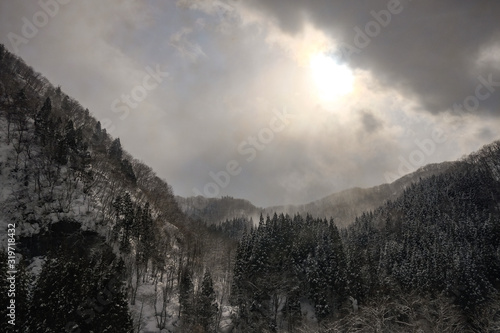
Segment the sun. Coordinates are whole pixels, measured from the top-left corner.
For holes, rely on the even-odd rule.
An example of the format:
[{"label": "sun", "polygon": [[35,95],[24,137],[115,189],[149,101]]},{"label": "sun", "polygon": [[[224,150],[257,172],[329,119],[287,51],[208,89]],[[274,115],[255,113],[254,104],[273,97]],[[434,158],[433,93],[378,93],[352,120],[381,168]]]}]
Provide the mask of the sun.
[{"label": "sun", "polygon": [[322,53],[312,54],[310,58],[310,67],[312,78],[317,90],[318,96],[325,101],[331,101],[339,97],[350,93],[353,89],[354,77],[352,71],[345,65],[339,64],[332,58]]}]

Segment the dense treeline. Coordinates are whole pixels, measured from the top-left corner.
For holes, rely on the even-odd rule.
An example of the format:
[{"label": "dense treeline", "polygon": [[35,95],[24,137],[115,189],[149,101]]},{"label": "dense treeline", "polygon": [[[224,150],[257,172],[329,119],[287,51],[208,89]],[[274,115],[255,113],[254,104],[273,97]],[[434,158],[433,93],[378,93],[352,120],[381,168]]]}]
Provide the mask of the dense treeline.
[{"label": "dense treeline", "polygon": [[[11,296],[15,295],[15,312],[11,323],[3,320],[0,326],[6,332],[133,332],[133,322],[128,310],[126,290],[122,281],[124,272],[123,261],[119,260],[108,246],[104,246],[91,252],[83,250],[83,247],[76,247],[66,240],[65,243],[48,253],[38,275],[34,276],[26,267],[26,260],[19,261],[15,276],[15,287]],[[3,277],[0,284],[2,290],[8,290],[12,281],[5,278],[12,275],[7,274],[7,258],[2,251],[0,257],[0,265]],[[7,292],[2,293],[1,298],[2,304],[10,303]],[[8,308],[2,306],[3,317],[7,318]],[[71,241],[76,240],[70,237]]]},{"label": "dense treeline", "polygon": [[301,322],[301,300],[307,299],[313,305],[316,316],[320,321],[339,312],[348,295],[346,259],[339,233],[334,223],[306,216],[304,220],[299,214],[293,218],[276,214],[271,218],[261,218],[258,226],[243,237],[237,251],[232,292],[233,303],[239,307],[239,326],[242,331],[254,332],[268,330],[274,331],[279,327],[295,327]]},{"label": "dense treeline", "polygon": [[473,309],[489,300],[489,296],[495,294],[500,282],[500,255],[498,251],[500,244],[500,179],[498,175],[500,164],[500,143],[496,142],[484,148],[479,152],[458,163],[449,172],[425,179],[409,187],[399,199],[389,203],[372,213],[362,215],[346,233],[346,239],[351,255],[350,260],[363,264],[360,271],[372,272],[372,276],[366,275],[362,277],[364,287],[358,290],[356,296],[361,299],[372,296],[379,290],[397,287],[405,291],[416,290],[431,292],[445,291],[455,298],[457,303],[465,310]]},{"label": "dense treeline", "polygon": [[256,207],[247,200],[235,198],[228,196],[223,196],[220,198],[207,198],[199,196],[185,198],[177,196],[176,199],[183,212],[188,216],[195,220],[201,220],[209,225],[218,224],[226,220],[241,219],[248,218],[252,216],[258,216],[262,211],[262,209]]},{"label": "dense treeline", "polygon": [[357,264],[352,266],[356,271],[359,286],[354,296],[362,300],[375,297],[384,291],[408,293],[412,292],[429,293],[435,295],[441,292],[450,297],[468,319],[473,321],[478,310],[491,305],[498,295],[500,281],[500,142],[495,142],[454,165],[448,172],[422,180],[406,189],[400,199],[388,203],[374,212],[362,215],[345,233],[345,242],[349,261]]},{"label": "dense treeline", "polygon": [[227,219],[224,221],[217,224],[208,225],[208,230],[217,234],[223,235],[228,238],[234,240],[240,240],[254,225],[253,218],[248,219],[244,217],[240,218]]},{"label": "dense treeline", "polygon": [[[251,230],[239,243],[234,273],[233,301],[239,308],[239,328],[242,332],[286,329],[293,332],[307,306],[312,306],[320,326],[326,330],[356,332],[379,326],[384,331],[412,332],[419,328],[444,326],[449,331],[466,331],[489,332],[500,327],[500,310],[498,294],[500,286],[500,142],[495,142],[455,164],[447,172],[424,179],[408,187],[398,199],[387,203],[373,212],[364,213],[349,227],[338,232],[334,223],[297,215],[292,218],[282,215],[260,221],[258,228]],[[433,317],[422,307],[441,309]],[[382,318],[372,315],[379,311]],[[358,304],[363,310],[357,312]]]}]

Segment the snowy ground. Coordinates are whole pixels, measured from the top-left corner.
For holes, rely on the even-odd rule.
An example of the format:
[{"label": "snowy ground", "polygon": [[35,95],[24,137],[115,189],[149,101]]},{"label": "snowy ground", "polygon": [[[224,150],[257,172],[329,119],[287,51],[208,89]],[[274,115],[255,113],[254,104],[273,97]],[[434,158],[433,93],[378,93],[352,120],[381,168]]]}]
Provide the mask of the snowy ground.
[{"label": "snowy ground", "polygon": [[[12,155],[13,146],[6,143],[7,125],[6,119],[2,116],[0,116],[0,231],[0,248],[5,248],[7,244],[7,234],[6,230],[9,222],[5,213],[2,208],[4,206],[4,202],[8,199],[12,192],[13,183],[9,176],[10,172],[10,167],[9,169],[10,162],[9,160]],[[3,113],[0,109],[0,115]]]}]

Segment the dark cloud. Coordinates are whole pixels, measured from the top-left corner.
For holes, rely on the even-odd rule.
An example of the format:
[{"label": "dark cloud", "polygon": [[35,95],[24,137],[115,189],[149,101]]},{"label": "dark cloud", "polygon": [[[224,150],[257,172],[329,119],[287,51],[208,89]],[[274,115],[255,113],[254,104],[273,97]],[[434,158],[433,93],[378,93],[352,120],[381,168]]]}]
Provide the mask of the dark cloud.
[{"label": "dark cloud", "polygon": [[487,127],[483,127],[478,131],[477,136],[481,141],[492,141],[495,137],[496,136],[491,129]]},{"label": "dark cloud", "polygon": [[[346,45],[356,47],[360,51],[350,54],[348,60],[352,66],[370,70],[379,81],[387,87],[396,88],[419,101],[425,109],[434,113],[451,109],[456,103],[463,104],[467,97],[475,95],[476,87],[482,83],[480,77],[487,79],[490,74],[494,82],[500,82],[500,54],[496,55],[496,60],[488,60],[478,63],[482,52],[490,46],[500,43],[500,26],[497,21],[500,11],[500,2],[491,0],[473,1],[463,1],[447,0],[437,2],[429,0],[416,1],[402,0],[392,14],[385,27],[376,22],[372,12],[379,13],[387,10],[390,3],[398,3],[398,1],[345,1],[255,0],[249,3],[268,15],[276,17],[283,31],[293,34],[299,31],[306,20],[328,33],[344,45],[344,56],[347,52]],[[469,107],[462,112],[491,111],[500,114],[495,106],[500,104],[500,84],[496,84],[496,91],[476,105],[472,99],[468,99]],[[368,37],[363,41],[355,28],[359,28]],[[371,31],[372,37],[366,34],[367,29]],[[454,112],[460,112],[458,107]]]},{"label": "dark cloud", "polygon": [[363,131],[367,133],[372,133],[378,131],[381,127],[382,129],[382,124],[381,120],[376,117],[370,110],[362,110],[360,113],[361,123],[363,127]]}]

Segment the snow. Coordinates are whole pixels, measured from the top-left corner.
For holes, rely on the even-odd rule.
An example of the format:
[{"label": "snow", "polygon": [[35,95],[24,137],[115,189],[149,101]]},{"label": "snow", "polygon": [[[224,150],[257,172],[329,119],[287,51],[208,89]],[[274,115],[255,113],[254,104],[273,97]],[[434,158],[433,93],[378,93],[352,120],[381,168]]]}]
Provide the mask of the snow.
[{"label": "snow", "polygon": [[[60,167],[59,174],[51,188],[46,184],[50,181],[41,177],[42,190],[35,188],[34,170],[40,170],[36,163],[48,163],[48,168],[54,168],[58,165],[50,165],[50,161],[45,161],[40,148],[34,144],[31,151],[33,159],[20,155],[21,170],[13,171],[16,153],[13,144],[6,143],[7,121],[0,109],[0,230],[5,231],[9,223],[16,223],[16,237],[31,237],[47,230],[50,224],[59,222],[63,220],[80,222],[82,230],[95,231],[106,238],[112,225],[107,206],[117,190],[108,172],[107,165],[93,166],[95,180],[91,191],[84,192],[84,183],[73,170],[64,166]],[[158,282],[155,289],[154,281],[150,279],[138,287],[135,305],[129,305],[138,332],[158,332],[163,333],[177,331],[180,323],[178,318],[179,306],[177,289],[174,285],[165,308],[165,324],[163,330],[158,328],[158,319],[163,303],[163,290],[166,284]],[[40,275],[46,257],[40,256],[29,259],[28,269],[35,277]],[[228,331],[231,326],[231,315],[235,311],[230,307],[225,307],[222,319],[223,332]],[[167,234],[182,237],[177,227],[170,223],[165,222],[162,227]],[[7,244],[7,232],[0,232],[0,249],[5,248]],[[176,237],[172,237],[171,253],[180,252],[179,244],[175,242]],[[27,166],[29,179],[27,186],[23,180],[26,174],[23,165]],[[33,125],[30,121],[29,131],[33,131]],[[178,260],[172,257],[166,261]],[[115,253],[120,252],[115,247]],[[39,155],[42,159],[37,160]]]},{"label": "snow", "polygon": [[156,290],[155,289],[154,283],[150,282],[140,286],[137,293],[137,296],[135,305],[130,305],[130,309],[133,315],[135,324],[140,326],[140,332],[146,333],[149,332],[173,332],[178,322],[178,317],[177,317],[179,309],[178,299],[178,295],[173,295],[169,302],[166,305],[166,321],[165,328],[159,330],[157,323],[157,312],[155,309],[155,303],[159,314],[163,303],[162,294],[163,283],[158,282]]},{"label": "snow", "polygon": [[219,327],[219,329],[221,333],[232,332],[233,328],[232,319],[230,318],[236,314],[237,314],[238,309],[237,307],[229,306],[223,306],[222,309],[222,316],[221,321]]},{"label": "snow", "polygon": [[45,262],[45,257],[43,256],[37,256],[32,259],[32,261],[28,267],[27,267],[29,272],[31,272],[34,276],[38,276],[40,273]]},{"label": "snow", "polygon": [[[7,233],[5,232],[9,223],[10,223],[1,208],[3,204],[12,193],[11,189],[13,185],[12,180],[8,177],[10,173],[9,162],[9,156],[11,156],[13,148],[12,144],[8,145],[6,144],[7,122],[4,117],[0,116],[0,185],[1,183],[0,192],[0,230],[3,230],[0,233],[0,248],[5,248],[7,243]],[[0,114],[3,112],[0,110]]]}]

